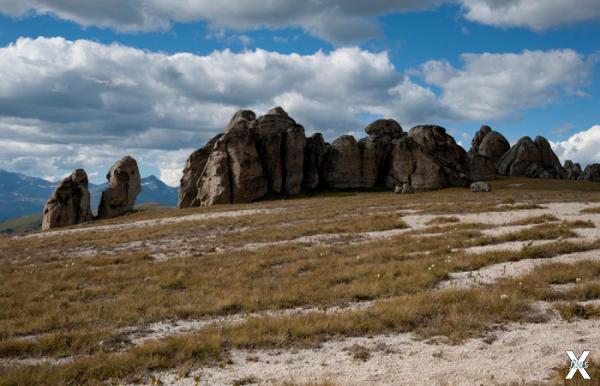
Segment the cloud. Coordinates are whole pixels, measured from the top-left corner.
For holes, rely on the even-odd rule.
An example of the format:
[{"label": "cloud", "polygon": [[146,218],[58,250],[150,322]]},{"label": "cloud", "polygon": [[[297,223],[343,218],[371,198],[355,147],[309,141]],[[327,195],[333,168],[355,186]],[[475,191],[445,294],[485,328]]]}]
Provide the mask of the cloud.
[{"label": "cloud", "polygon": [[553,27],[579,22],[591,21],[600,19],[600,2],[596,0],[507,0],[503,1],[495,0],[461,0],[466,19],[484,24],[502,27],[524,27],[536,30],[543,30]]},{"label": "cloud", "polygon": [[440,102],[456,119],[477,120],[485,120],[499,118],[516,111],[534,107],[545,106],[564,95],[583,95],[582,87],[588,84],[591,67],[595,64],[595,58],[588,58],[570,49],[538,51],[524,51],[518,54],[511,53],[505,54],[462,54],[463,69],[456,69],[446,61],[431,61],[424,64],[421,68],[422,75],[427,83],[441,87],[444,91]]},{"label": "cloud", "polygon": [[307,0],[303,1],[291,0],[266,1],[262,0],[231,0],[225,1],[203,0],[172,1],[164,0],[114,0],[92,1],[68,0],[21,0],[0,2],[0,13],[18,17],[33,15],[52,14],[62,19],[72,21],[84,27],[93,26],[115,29],[120,32],[157,31],[169,29],[172,23],[201,21],[207,22],[213,30],[227,29],[240,32],[264,28],[275,29],[300,28],[310,34],[339,45],[352,44],[381,35],[378,17],[394,13],[430,10],[446,3],[459,5],[467,19],[484,24],[503,27],[524,27],[540,30],[565,24],[600,19],[600,3],[596,0],[578,0],[576,5],[570,0],[373,0]]},{"label": "cloud", "polygon": [[551,142],[553,149],[562,161],[569,160],[580,163],[584,167],[589,164],[596,163],[600,163],[600,125],[595,125],[587,130],[575,134],[565,141],[557,142]]},{"label": "cloud", "polygon": [[417,73],[418,80],[395,68],[386,52],[372,52],[354,47],[340,48],[327,53],[318,51],[311,55],[283,54],[259,49],[237,53],[225,50],[202,56],[186,53],[168,55],[136,49],[116,44],[106,45],[86,40],[70,41],[60,38],[22,39],[0,49],[0,168],[43,176],[56,176],[80,166],[101,178],[116,159],[128,153],[173,185],[177,181],[186,156],[222,130],[234,112],[241,108],[250,108],[261,114],[273,106],[281,105],[310,132],[322,131],[330,141],[336,136],[350,132],[360,133],[366,124],[365,117],[393,117],[409,128],[412,124],[445,121],[485,120],[506,115],[518,110],[546,104],[562,96],[579,93],[591,66],[588,59],[571,50],[506,54],[472,54],[463,56],[464,66],[458,69],[445,62],[427,62]]},{"label": "cloud", "polygon": [[238,31],[244,31],[262,28],[278,29],[298,27],[309,33],[334,43],[344,44],[353,43],[375,36],[380,32],[377,17],[388,13],[421,10],[437,6],[443,0],[374,0],[366,2],[362,0],[280,0],[267,2],[263,0],[231,0],[225,1],[203,0],[174,1],[162,0],[131,0],[127,1],[115,0],[91,1],[69,0],[21,0],[17,2],[0,2],[0,12],[14,16],[22,16],[30,14],[52,14],[62,19],[72,21],[84,26],[109,27],[121,32],[166,30],[174,22],[206,21],[214,29],[225,28]]}]

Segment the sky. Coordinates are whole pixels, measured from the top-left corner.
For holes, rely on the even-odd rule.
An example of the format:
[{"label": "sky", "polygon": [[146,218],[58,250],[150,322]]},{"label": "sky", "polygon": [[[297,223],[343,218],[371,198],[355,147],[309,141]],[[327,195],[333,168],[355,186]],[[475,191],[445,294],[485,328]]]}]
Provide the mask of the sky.
[{"label": "sky", "polygon": [[351,0],[189,0],[176,2],[165,0],[0,0],[0,168],[56,181],[76,168],[85,168],[92,182],[104,182],[106,173],[114,161],[127,154],[137,158],[143,176],[152,174],[177,187],[187,156],[221,131],[235,111],[242,108],[254,110],[260,116],[273,106],[281,106],[310,133],[321,131],[329,142],[346,133],[364,137],[363,127],[379,117],[396,119],[406,131],[418,124],[441,124],[466,149],[480,125],[489,124],[514,143],[523,136],[544,135],[562,160],[571,159],[584,165],[600,161],[600,0]]}]

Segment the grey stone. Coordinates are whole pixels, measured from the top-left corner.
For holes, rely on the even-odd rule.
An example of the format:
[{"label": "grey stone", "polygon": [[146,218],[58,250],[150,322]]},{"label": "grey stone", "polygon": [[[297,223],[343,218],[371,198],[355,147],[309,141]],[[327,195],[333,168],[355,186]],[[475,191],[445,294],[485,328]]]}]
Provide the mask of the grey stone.
[{"label": "grey stone", "polygon": [[43,210],[42,223],[42,230],[46,230],[69,226],[91,221],[93,217],[90,206],[90,194],[88,188],[88,178],[86,172],[82,169],[76,169],[72,174],[61,181],[45,205]]}]

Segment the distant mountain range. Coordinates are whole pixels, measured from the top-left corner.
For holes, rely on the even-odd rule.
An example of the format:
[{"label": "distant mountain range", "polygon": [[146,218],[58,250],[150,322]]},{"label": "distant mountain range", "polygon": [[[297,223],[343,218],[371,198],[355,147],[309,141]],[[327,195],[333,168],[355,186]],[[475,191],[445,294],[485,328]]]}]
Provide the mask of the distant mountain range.
[{"label": "distant mountain range", "polygon": [[[3,221],[26,215],[39,213],[41,214],[44,204],[53,192],[57,184],[39,178],[27,176],[19,173],[8,172],[0,169],[0,221]],[[176,206],[178,197],[178,189],[168,186],[153,175],[142,179],[142,191],[138,196],[135,204],[154,203],[166,206]],[[97,210],[102,191],[106,189],[107,184],[96,185],[90,183],[89,188],[92,198],[92,210]]]}]

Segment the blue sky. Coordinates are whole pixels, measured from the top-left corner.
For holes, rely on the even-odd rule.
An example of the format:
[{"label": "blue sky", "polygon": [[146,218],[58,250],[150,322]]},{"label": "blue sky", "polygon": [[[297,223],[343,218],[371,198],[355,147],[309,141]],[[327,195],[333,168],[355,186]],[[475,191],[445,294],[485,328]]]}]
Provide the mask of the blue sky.
[{"label": "blue sky", "polygon": [[501,5],[492,0],[312,1],[224,1],[218,4],[204,0],[193,0],[174,8],[162,0],[107,1],[97,4],[68,0],[27,0],[0,5],[0,125],[0,168],[55,180],[76,167],[85,167],[94,182],[100,182],[113,161],[128,153],[141,163],[143,174],[155,174],[170,184],[176,184],[188,154],[222,129],[231,114],[238,108],[253,108],[258,114],[279,103],[309,131],[322,131],[329,140],[349,132],[360,137],[368,121],[383,116],[397,119],[407,131],[414,124],[433,123],[444,125],[467,149],[477,128],[487,122],[514,142],[524,135],[543,135],[550,139],[560,157],[584,163],[600,162],[600,65],[600,2],[593,0],[510,0]]}]

